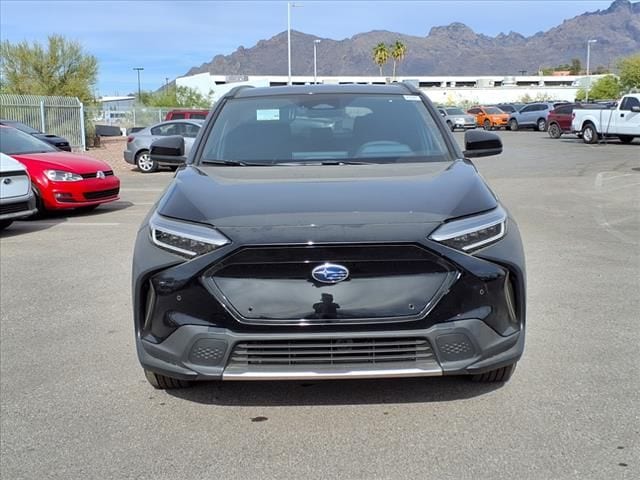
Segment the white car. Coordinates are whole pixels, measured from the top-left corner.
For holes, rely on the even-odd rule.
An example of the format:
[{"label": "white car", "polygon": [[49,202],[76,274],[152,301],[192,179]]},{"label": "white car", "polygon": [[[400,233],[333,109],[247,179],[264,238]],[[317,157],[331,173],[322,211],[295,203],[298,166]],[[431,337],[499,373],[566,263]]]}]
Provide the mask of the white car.
[{"label": "white car", "polygon": [[0,153],[0,230],[9,226],[14,220],[26,217],[36,213],[35,198],[31,186],[31,181],[25,166],[16,160],[7,155]]}]

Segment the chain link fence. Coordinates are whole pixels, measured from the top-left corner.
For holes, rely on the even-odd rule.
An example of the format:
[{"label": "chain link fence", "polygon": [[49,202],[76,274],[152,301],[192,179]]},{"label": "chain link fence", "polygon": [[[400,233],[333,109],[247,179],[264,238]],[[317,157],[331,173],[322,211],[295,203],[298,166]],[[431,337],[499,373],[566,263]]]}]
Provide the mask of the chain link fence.
[{"label": "chain link fence", "polygon": [[134,107],[116,110],[99,107],[87,107],[87,114],[89,119],[97,126],[101,126],[116,127],[122,130],[122,134],[130,133],[131,129],[142,128],[164,121],[167,113],[171,110],[180,109],[180,107]]},{"label": "chain link fence", "polygon": [[16,120],[44,133],[57,135],[66,138],[74,150],[86,150],[85,136],[84,113],[83,104],[75,97],[44,96],[0,94],[0,118],[6,120]]}]

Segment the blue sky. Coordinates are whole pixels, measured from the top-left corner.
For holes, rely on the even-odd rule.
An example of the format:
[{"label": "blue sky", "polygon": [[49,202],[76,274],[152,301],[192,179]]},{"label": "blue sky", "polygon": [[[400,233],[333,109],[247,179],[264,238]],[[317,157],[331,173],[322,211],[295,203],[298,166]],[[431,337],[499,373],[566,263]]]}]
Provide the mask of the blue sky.
[{"label": "blue sky", "polygon": [[[164,84],[166,76],[172,79],[185,73],[191,67],[209,61],[215,54],[229,54],[241,45],[246,48],[287,29],[287,9],[285,1],[91,1],[56,1],[0,0],[0,39],[12,41],[44,41],[49,34],[61,34],[82,43],[86,50],[98,58],[100,67],[97,93],[101,95],[125,94],[137,90],[137,78],[132,67],[144,67],[141,77],[143,89],[155,89]],[[515,31],[527,36],[543,31],[583,12],[609,8],[610,0],[500,0],[360,1],[301,1],[302,7],[292,9],[292,28],[322,37],[341,39],[366,31],[381,29],[422,36],[426,35],[431,27],[457,22],[465,23],[477,32],[493,36],[503,32]]]}]

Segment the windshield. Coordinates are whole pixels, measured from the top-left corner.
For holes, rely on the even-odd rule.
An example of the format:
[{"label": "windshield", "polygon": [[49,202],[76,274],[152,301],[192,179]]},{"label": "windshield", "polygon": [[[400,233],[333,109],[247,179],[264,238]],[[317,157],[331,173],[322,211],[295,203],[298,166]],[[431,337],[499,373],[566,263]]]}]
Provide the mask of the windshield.
[{"label": "windshield", "polygon": [[2,127],[0,130],[0,152],[8,155],[34,153],[42,153],[59,151],[54,147],[30,135],[13,128],[7,127]]},{"label": "windshield", "polygon": [[242,162],[246,164],[269,165],[287,163],[316,164],[324,162],[340,163],[344,162],[365,163],[448,161],[453,158],[437,125],[418,95],[344,94],[305,94],[232,99],[227,102],[218,116],[206,142],[201,162]]},{"label": "windshield", "polygon": [[461,109],[457,108],[448,108],[446,110],[449,116],[450,115],[465,115],[465,114]]},{"label": "windshield", "polygon": [[496,107],[486,107],[485,109],[485,113],[490,114],[501,114],[505,113],[504,111]]}]

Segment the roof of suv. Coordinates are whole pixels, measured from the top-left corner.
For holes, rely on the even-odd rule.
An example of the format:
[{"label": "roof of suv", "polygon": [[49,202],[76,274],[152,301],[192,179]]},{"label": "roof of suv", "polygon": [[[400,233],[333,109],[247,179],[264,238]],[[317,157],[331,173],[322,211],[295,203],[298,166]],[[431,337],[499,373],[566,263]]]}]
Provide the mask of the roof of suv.
[{"label": "roof of suv", "polygon": [[236,98],[268,97],[280,95],[306,94],[315,93],[338,94],[344,93],[351,94],[415,94],[406,84],[400,83],[386,85],[368,85],[354,84],[332,85],[303,85],[268,87],[248,88],[243,88],[231,94]]}]

